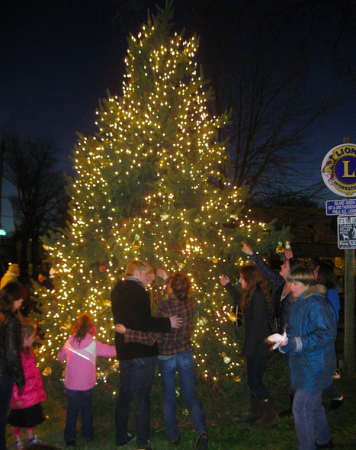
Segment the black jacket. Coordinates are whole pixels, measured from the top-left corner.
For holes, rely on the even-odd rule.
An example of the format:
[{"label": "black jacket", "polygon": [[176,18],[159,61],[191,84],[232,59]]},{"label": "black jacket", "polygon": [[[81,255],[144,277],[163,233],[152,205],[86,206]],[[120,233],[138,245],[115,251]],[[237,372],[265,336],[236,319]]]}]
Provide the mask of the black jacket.
[{"label": "black jacket", "polygon": [[[112,311],[115,324],[123,324],[126,328],[134,330],[158,332],[171,332],[170,318],[156,318],[151,316],[151,311],[150,298],[149,294],[141,284],[131,279],[125,279],[118,282],[111,292]],[[158,355],[158,348],[156,343],[152,346],[132,342],[128,343],[124,343],[124,335],[115,332],[115,343],[118,360],[127,360],[154,356]]]},{"label": "black jacket", "polygon": [[[252,358],[261,355],[269,355],[269,347],[263,340],[271,334],[269,324],[269,316],[265,297],[260,289],[256,288],[251,297],[249,305],[243,310],[243,315],[245,330],[245,337],[242,351],[242,355]],[[242,296],[230,282],[224,286],[229,293],[236,304],[239,305],[242,299]]]},{"label": "black jacket", "polygon": [[0,376],[9,376],[13,378],[17,386],[20,387],[25,385],[25,379],[21,359],[21,324],[15,313],[11,311],[0,312]]}]

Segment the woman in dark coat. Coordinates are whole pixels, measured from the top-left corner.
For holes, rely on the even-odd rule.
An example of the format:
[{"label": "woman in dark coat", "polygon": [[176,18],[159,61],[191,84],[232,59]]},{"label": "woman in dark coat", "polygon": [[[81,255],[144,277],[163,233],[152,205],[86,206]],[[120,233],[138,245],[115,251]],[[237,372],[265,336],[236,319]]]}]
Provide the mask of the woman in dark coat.
[{"label": "woman in dark coat", "polygon": [[15,382],[19,389],[19,393],[22,393],[25,385],[25,379],[21,359],[21,323],[15,313],[17,309],[21,306],[22,302],[26,297],[26,292],[20,283],[14,282],[10,282],[3,287],[0,291],[0,449],[6,449],[5,429],[7,422],[7,415],[9,408],[14,382]]},{"label": "woman in dark coat", "polygon": [[232,284],[227,276],[223,275],[220,281],[232,298],[242,311],[245,330],[245,335],[242,353],[246,358],[247,366],[247,376],[248,384],[253,394],[251,397],[251,407],[252,415],[246,421],[252,422],[261,427],[265,427],[278,423],[279,417],[262,380],[270,356],[268,347],[264,341],[270,335],[269,321],[269,317],[273,310],[273,301],[266,282],[260,270],[255,265],[248,265],[241,268],[239,281],[242,289],[242,294],[238,292]]}]

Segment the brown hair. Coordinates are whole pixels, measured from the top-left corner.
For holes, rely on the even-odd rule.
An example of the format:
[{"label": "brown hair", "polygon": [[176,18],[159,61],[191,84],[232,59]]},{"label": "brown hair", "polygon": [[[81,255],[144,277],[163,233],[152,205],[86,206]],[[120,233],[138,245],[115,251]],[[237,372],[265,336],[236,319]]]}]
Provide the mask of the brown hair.
[{"label": "brown hair", "polygon": [[240,268],[240,275],[245,281],[247,285],[247,289],[243,289],[243,294],[241,304],[241,309],[243,310],[250,304],[251,298],[257,287],[261,290],[265,298],[268,312],[273,312],[273,300],[271,295],[267,284],[260,270],[256,266],[252,265],[248,265]]},{"label": "brown hair", "polygon": [[185,301],[188,297],[191,285],[191,282],[187,275],[183,273],[177,272],[172,275],[172,276],[169,282],[169,285],[171,288],[175,297],[176,297],[181,301]]},{"label": "brown hair", "polygon": [[136,271],[137,270],[140,274],[145,270],[149,269],[153,270],[151,266],[148,262],[139,260],[132,260],[126,267],[125,272],[125,276],[133,276],[135,270]]},{"label": "brown hair", "polygon": [[309,267],[305,267],[301,266],[293,269],[289,274],[287,278],[288,283],[289,282],[298,281],[302,283],[303,285],[308,286],[312,285],[314,282],[314,276],[312,271]]},{"label": "brown hair", "polygon": [[73,331],[75,335],[74,339],[78,341],[79,344],[82,340],[83,340],[87,333],[91,331],[91,330],[94,325],[94,321],[90,315],[85,313],[84,313],[77,317],[73,327]]},{"label": "brown hair", "polygon": [[14,302],[21,299],[25,300],[27,296],[25,288],[18,282],[8,282],[0,291],[0,311],[11,311],[13,306]]},{"label": "brown hair", "polygon": [[26,321],[21,323],[21,351],[22,351],[28,355],[30,354],[30,348],[24,346],[24,340],[26,336],[30,336],[35,333],[36,333],[37,329],[37,325],[34,322],[30,321]]}]

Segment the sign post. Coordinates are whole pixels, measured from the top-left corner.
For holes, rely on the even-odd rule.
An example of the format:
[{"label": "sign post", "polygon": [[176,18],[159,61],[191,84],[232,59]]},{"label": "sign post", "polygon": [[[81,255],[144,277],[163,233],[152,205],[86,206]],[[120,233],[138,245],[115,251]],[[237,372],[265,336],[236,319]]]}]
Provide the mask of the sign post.
[{"label": "sign post", "polygon": [[343,139],[343,144],[333,148],[326,155],[323,161],[321,170],[323,179],[326,185],[330,190],[338,195],[346,195],[346,200],[336,205],[328,202],[326,206],[327,211],[336,211],[338,208],[342,213],[347,215],[338,217],[338,244],[339,248],[345,249],[345,277],[344,335],[344,371],[347,376],[354,376],[355,318],[355,283],[354,276],[355,266],[354,262],[356,243],[356,217],[348,216],[353,208],[353,201],[348,200],[356,196],[356,146],[352,143],[352,139],[348,137]]}]

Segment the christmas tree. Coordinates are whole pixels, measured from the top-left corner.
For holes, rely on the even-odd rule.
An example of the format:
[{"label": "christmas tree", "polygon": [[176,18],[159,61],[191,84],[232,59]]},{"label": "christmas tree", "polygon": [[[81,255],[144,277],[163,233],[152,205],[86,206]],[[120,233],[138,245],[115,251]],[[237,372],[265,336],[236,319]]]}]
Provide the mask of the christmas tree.
[{"label": "christmas tree", "polygon": [[[69,229],[54,233],[44,239],[50,262],[57,272],[55,297],[43,288],[37,291],[45,317],[42,324],[47,336],[47,343],[41,350],[41,361],[51,367],[59,349],[68,336],[75,317],[82,312],[90,313],[96,321],[98,339],[113,344],[114,335],[110,301],[110,292],[119,277],[123,277],[126,264],[134,258],[148,260],[155,269],[164,268],[168,273],[179,270],[188,274],[193,281],[193,295],[197,302],[197,320],[194,335],[196,361],[201,375],[216,382],[221,376],[238,380],[239,368],[238,344],[233,333],[234,321],[229,300],[219,281],[221,274],[238,275],[238,266],[248,260],[241,253],[241,239],[247,237],[256,249],[272,250],[281,237],[269,226],[249,220],[244,206],[248,189],[232,187],[223,172],[227,157],[226,146],[217,141],[217,132],[228,120],[227,114],[222,117],[210,117],[207,104],[212,95],[195,60],[198,44],[196,36],[186,40],[171,29],[172,8],[169,4],[154,17],[150,17],[137,37],[130,36],[121,98],[110,96],[102,101],[97,112],[97,133],[93,136],[80,136],[72,157],[77,176],[68,179],[68,189],[71,199],[70,208],[72,219]],[[154,301],[159,298],[160,288],[158,282],[151,287]]]}]

